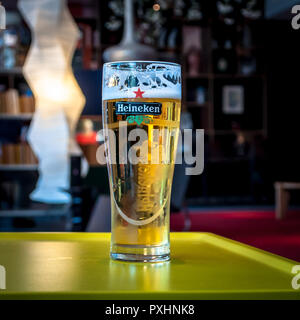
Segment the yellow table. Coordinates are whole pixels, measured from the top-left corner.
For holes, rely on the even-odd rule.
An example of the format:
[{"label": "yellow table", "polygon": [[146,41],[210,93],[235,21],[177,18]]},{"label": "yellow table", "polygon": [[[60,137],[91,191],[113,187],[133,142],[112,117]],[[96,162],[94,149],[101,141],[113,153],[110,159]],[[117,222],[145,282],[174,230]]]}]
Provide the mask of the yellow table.
[{"label": "yellow table", "polygon": [[291,285],[292,278],[296,275],[291,273],[292,267],[298,263],[209,233],[171,233],[171,243],[172,261],[165,263],[148,264],[138,263],[115,262],[109,259],[109,247],[110,235],[101,233],[1,233],[0,238],[0,265],[4,266],[6,271],[6,290],[0,290],[0,299],[16,298],[21,299],[203,299],[300,299],[300,290],[294,290]]}]

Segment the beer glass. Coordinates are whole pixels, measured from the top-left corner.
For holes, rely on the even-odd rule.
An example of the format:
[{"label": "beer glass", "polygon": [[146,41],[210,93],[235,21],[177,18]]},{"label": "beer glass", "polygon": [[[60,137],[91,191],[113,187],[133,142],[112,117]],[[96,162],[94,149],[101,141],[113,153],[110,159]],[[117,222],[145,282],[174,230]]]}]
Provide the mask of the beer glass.
[{"label": "beer glass", "polygon": [[111,258],[116,260],[150,262],[157,262],[170,260],[169,227],[171,189],[179,130],[181,99],[181,68],[179,64],[164,62],[137,61],[105,63],[103,70],[102,111],[104,132],[106,132],[106,157],[109,176],[111,203]]}]

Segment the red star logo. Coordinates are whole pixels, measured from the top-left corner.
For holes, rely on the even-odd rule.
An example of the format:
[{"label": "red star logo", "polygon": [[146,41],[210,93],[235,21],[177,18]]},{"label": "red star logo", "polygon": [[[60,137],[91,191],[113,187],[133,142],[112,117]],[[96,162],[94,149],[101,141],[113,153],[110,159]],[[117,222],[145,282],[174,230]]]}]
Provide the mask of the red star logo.
[{"label": "red star logo", "polygon": [[143,95],[145,91],[141,91],[139,87],[138,90],[133,92],[136,94],[136,98],[143,98],[143,96],[141,95]]}]

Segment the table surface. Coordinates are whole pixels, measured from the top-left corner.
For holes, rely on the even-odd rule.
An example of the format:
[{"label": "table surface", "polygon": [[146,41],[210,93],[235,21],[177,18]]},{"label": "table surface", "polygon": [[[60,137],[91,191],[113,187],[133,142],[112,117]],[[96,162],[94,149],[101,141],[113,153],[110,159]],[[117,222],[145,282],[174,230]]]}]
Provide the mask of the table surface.
[{"label": "table surface", "polygon": [[300,290],[293,290],[291,283],[295,274],[291,273],[292,267],[298,263],[222,237],[207,233],[198,233],[171,233],[171,261],[164,263],[140,263],[118,262],[110,260],[109,255],[110,234],[102,233],[0,233],[0,265],[4,266],[6,271],[6,290],[0,290],[0,299],[157,299],[300,299]]}]

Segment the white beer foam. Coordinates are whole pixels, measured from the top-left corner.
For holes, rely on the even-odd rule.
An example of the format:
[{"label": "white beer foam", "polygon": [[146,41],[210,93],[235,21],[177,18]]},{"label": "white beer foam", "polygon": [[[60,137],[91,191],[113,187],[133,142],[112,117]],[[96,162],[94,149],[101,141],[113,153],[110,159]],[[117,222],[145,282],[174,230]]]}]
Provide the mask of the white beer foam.
[{"label": "white beer foam", "polygon": [[106,88],[103,90],[102,97],[103,100],[120,99],[135,98],[137,94],[133,92],[136,91],[140,88],[140,90],[145,92],[142,95],[143,98],[162,98],[177,99],[181,99],[181,87],[175,90],[173,90],[170,88],[155,89],[151,88],[150,89],[146,88],[142,88],[144,87],[142,86],[138,87],[134,87],[129,89],[125,92],[121,91],[117,88]]},{"label": "white beer foam", "polygon": [[117,70],[108,66],[104,65],[103,85],[102,98],[104,100],[119,99],[136,98],[136,94],[135,91],[143,91],[142,98],[158,98],[181,99],[181,73],[180,66],[175,64],[167,64],[165,67],[164,63],[154,62],[147,66],[147,69],[139,70],[127,70],[121,69]]}]

